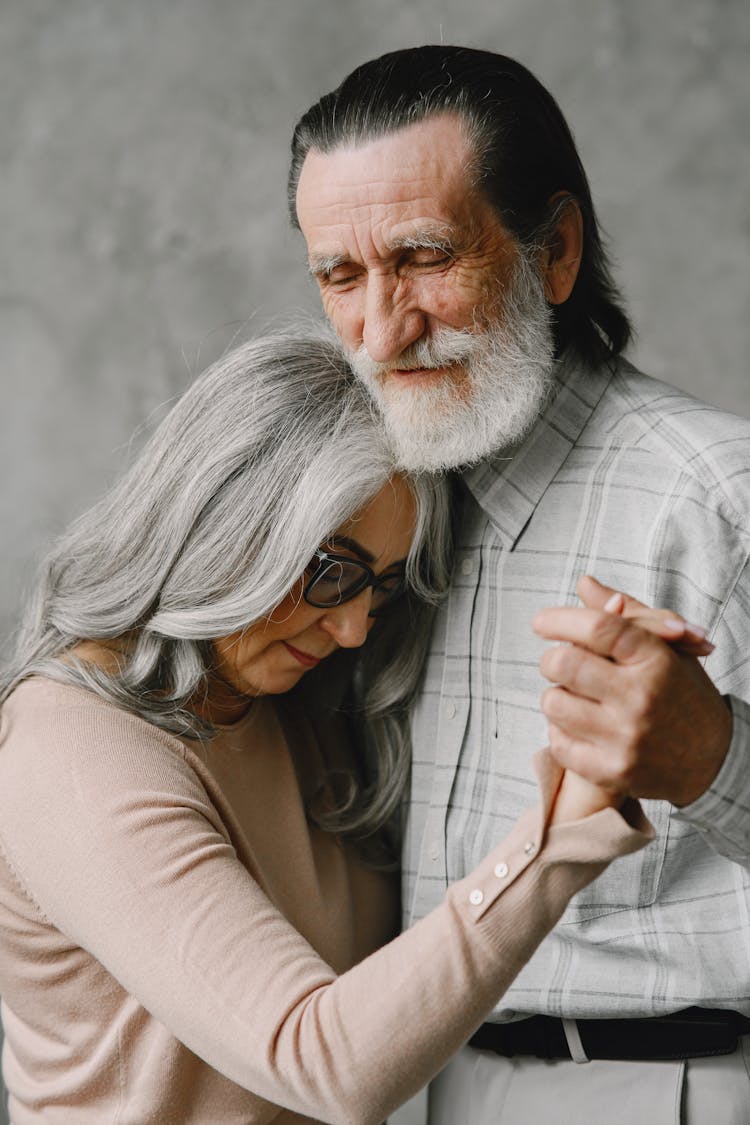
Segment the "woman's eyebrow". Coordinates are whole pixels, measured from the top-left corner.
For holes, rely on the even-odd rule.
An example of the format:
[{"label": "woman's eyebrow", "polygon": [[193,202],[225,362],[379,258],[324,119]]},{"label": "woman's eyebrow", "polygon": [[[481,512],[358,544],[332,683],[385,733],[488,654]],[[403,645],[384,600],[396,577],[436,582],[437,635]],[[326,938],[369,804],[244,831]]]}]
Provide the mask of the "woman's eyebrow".
[{"label": "woman's eyebrow", "polygon": [[[377,559],[355,539],[345,536],[332,536],[329,542],[332,546],[332,550],[339,548],[347,549],[356,554],[365,562],[371,566]],[[406,556],[402,559],[395,560],[384,569],[389,572],[396,567],[406,567]]]},{"label": "woman's eyebrow", "polygon": [[356,540],[347,536],[333,535],[330,541],[334,548],[342,548],[347,549],[358,555],[365,563],[372,564],[375,560],[375,556],[367,550]]}]

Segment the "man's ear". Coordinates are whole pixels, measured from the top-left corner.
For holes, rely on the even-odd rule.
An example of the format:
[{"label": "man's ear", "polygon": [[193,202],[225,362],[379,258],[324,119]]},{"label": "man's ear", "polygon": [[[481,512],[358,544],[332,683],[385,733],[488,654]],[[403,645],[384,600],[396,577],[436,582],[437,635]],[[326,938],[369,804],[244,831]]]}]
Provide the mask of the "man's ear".
[{"label": "man's ear", "polygon": [[583,248],[583,221],[579,203],[574,197],[565,192],[558,192],[549,199],[549,207],[560,212],[542,257],[542,270],[545,288],[545,296],[551,305],[563,304],[569,297],[573,289],[580,267]]}]

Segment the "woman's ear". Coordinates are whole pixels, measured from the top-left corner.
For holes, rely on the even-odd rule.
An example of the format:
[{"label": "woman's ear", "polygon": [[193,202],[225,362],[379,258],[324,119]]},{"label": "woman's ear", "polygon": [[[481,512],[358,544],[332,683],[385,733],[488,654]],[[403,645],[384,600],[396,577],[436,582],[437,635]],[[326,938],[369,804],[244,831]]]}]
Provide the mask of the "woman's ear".
[{"label": "woman's ear", "polygon": [[546,298],[553,305],[562,304],[568,299],[572,291],[579,272],[583,248],[583,221],[579,203],[573,196],[561,191],[552,196],[549,202],[550,209],[559,210],[559,214],[542,257],[542,264]]}]

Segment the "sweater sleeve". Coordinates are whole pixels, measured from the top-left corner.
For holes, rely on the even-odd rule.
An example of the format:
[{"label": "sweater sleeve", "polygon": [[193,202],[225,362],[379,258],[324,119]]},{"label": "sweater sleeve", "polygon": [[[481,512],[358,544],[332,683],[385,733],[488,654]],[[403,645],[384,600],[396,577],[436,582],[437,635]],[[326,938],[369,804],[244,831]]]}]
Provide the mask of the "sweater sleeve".
[{"label": "sweater sleeve", "polygon": [[43,916],[71,940],[92,954],[133,997],[192,1051],[240,1086],[295,1112],[332,1123],[376,1124],[433,1076],[489,1012],[576,892],[616,857],[644,846],[650,829],[636,805],[624,816],[610,809],[573,824],[544,828],[560,775],[550,756],[539,758],[543,798],[465,880],[449,888],[443,904],[421,922],[339,977],[276,909],[238,859],[214,806],[178,742],[129,715],[103,707],[57,714],[54,734],[39,730],[32,746],[3,761],[2,790],[13,799],[0,798],[0,844],[16,876]]}]

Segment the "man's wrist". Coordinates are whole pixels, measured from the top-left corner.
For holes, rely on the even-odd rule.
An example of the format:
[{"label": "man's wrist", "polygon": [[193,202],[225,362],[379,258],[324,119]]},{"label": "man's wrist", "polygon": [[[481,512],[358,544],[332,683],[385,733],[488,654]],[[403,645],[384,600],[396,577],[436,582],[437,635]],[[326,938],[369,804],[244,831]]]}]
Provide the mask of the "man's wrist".
[{"label": "man's wrist", "polygon": [[724,706],[723,713],[718,714],[716,737],[711,740],[711,745],[706,747],[706,752],[693,762],[692,768],[684,774],[677,799],[671,797],[671,802],[677,809],[682,809],[694,803],[706,794],[720,773],[729,752],[733,735],[733,714],[729,696],[723,695],[721,699]]}]

